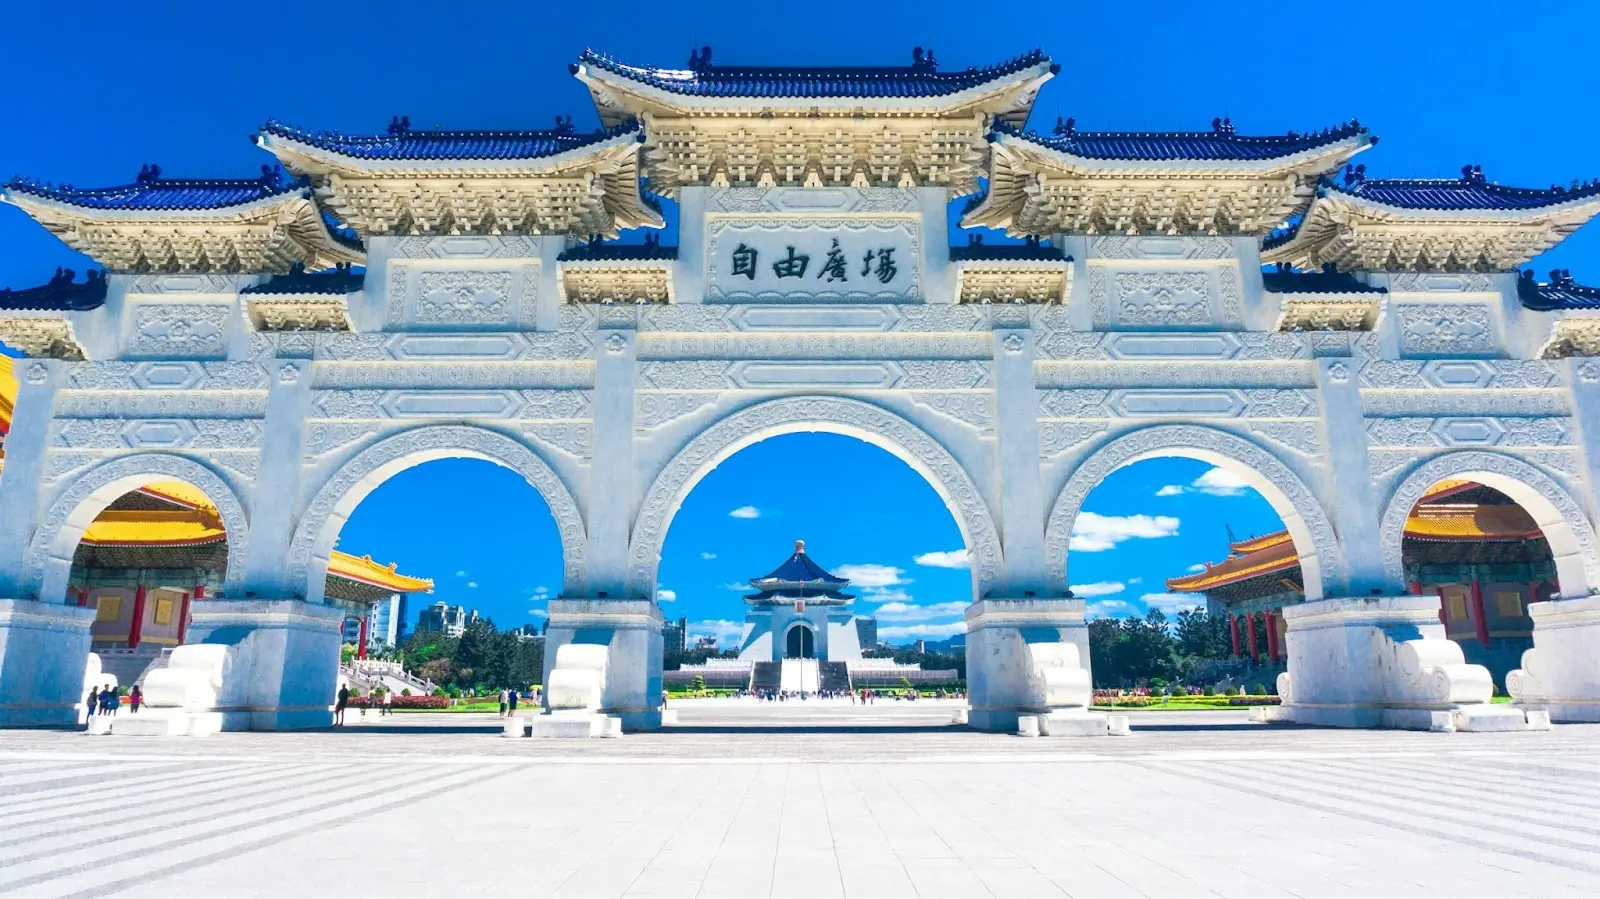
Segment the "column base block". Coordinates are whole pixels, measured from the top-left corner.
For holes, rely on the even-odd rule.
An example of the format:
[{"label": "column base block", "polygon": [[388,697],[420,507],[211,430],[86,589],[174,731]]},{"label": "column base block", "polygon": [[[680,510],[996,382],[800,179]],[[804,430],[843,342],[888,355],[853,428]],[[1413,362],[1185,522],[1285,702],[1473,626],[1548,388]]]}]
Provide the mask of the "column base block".
[{"label": "column base block", "polygon": [[1528,612],[1533,621],[1533,648],[1524,652],[1521,667],[1507,674],[1506,687],[1518,707],[1547,713],[1556,722],[1600,722],[1600,595],[1573,599],[1561,599],[1529,604]]},{"label": "column base block", "polygon": [[559,648],[568,644],[594,644],[608,647],[601,713],[618,718],[628,732],[658,729],[662,725],[662,648],[661,629],[664,619],[658,605],[652,600],[593,598],[564,598],[550,601],[545,654],[545,682],[548,686]]},{"label": "column base block", "polygon": [[95,609],[20,599],[0,599],[0,728],[71,727],[78,723],[78,707],[83,701],[86,662],[90,653],[90,628],[95,616]]},{"label": "column base block", "polygon": [[588,712],[555,711],[531,718],[531,736],[540,739],[567,739],[618,738],[623,734],[624,724],[620,717]]},{"label": "column base block", "polygon": [[1110,723],[1107,715],[1078,709],[1056,710],[1038,716],[1040,736],[1049,737],[1086,737],[1105,736],[1110,733]]}]

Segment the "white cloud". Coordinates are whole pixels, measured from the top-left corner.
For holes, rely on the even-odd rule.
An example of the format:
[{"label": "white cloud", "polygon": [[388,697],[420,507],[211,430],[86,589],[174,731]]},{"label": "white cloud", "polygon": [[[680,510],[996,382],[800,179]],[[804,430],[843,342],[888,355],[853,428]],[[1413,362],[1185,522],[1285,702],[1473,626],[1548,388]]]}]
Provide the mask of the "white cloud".
[{"label": "white cloud", "polygon": [[1172,614],[1182,610],[1199,608],[1202,604],[1199,597],[1194,594],[1174,593],[1163,592],[1159,593],[1146,593],[1141,596],[1141,600],[1150,608],[1160,608],[1164,613]]},{"label": "white cloud", "polygon": [[1143,577],[1136,577],[1128,579],[1127,583],[1130,585],[1136,585],[1142,583]]},{"label": "white cloud", "polygon": [[463,577],[467,576],[467,571],[463,570],[459,570],[455,572],[457,577]]},{"label": "white cloud", "polygon": [[530,617],[538,619],[547,618],[549,613],[546,610],[534,608],[535,609],[529,609],[527,613]]},{"label": "white cloud", "polygon": [[969,557],[966,549],[961,550],[941,551],[933,551],[914,556],[914,562],[918,565],[929,567],[956,569],[966,569],[969,565]]},{"label": "white cloud", "polygon": [[913,639],[935,640],[944,639],[966,631],[965,621],[958,620],[952,622],[944,623],[901,625],[894,625],[878,628],[879,640],[890,641]]},{"label": "white cloud", "polygon": [[723,619],[691,622],[688,626],[688,634],[691,641],[695,638],[701,636],[713,636],[717,638],[719,644],[725,647],[737,645],[743,631],[743,622]]},{"label": "white cloud", "polygon": [[895,587],[893,588],[871,588],[861,591],[861,601],[869,603],[890,603],[895,602],[908,603],[914,601],[914,597],[902,588]]},{"label": "white cloud", "polygon": [[469,581],[466,585],[466,587],[474,589],[478,587],[478,583],[475,581]]},{"label": "white cloud", "polygon": [[1126,584],[1119,582],[1097,582],[1093,583],[1071,586],[1071,590],[1076,596],[1087,597],[1104,596],[1122,592],[1126,588]]},{"label": "white cloud", "polygon": [[843,564],[834,569],[834,573],[841,577],[849,578],[853,586],[865,589],[881,588],[909,583],[911,582],[903,577],[904,571],[898,567],[877,564]]},{"label": "white cloud", "polygon": [[1186,570],[1189,573],[1197,573],[1205,571],[1208,567],[1203,563],[1197,563],[1187,567]]},{"label": "white cloud", "polygon": [[1144,515],[1108,516],[1086,511],[1080,512],[1075,520],[1069,542],[1069,550],[1088,552],[1097,552],[1111,549],[1121,542],[1131,539],[1168,537],[1177,535],[1180,521],[1177,517]]},{"label": "white cloud", "polygon": [[1236,496],[1244,494],[1250,489],[1248,482],[1239,476],[1223,469],[1214,467],[1203,474],[1192,483],[1192,487],[1201,492],[1218,496]]},{"label": "white cloud", "polygon": [[661,602],[674,602],[678,598],[676,592],[670,589],[661,588],[657,592],[657,600]]},{"label": "white cloud", "polygon": [[701,552],[700,557],[704,560],[713,560],[717,558],[717,554],[709,552]]},{"label": "white cloud", "polygon": [[923,621],[954,616],[961,616],[969,603],[962,601],[953,601],[923,605],[898,601],[891,601],[879,606],[873,614],[880,621],[904,622]]},{"label": "white cloud", "polygon": [[752,505],[745,505],[732,510],[727,514],[731,517],[739,519],[755,519],[760,517],[761,513],[758,508]]},{"label": "white cloud", "polygon": [[1245,479],[1220,467],[1212,467],[1187,486],[1175,485],[1165,485],[1156,492],[1156,497],[1166,497],[1179,495],[1188,492],[1200,492],[1215,496],[1229,497],[1242,495],[1252,489]]},{"label": "white cloud", "polygon": [[1099,600],[1088,605],[1086,612],[1086,617],[1093,619],[1116,617],[1125,617],[1136,614],[1136,610],[1128,602],[1121,600]]},{"label": "white cloud", "polygon": [[748,593],[754,589],[750,584],[741,582],[730,582],[723,585],[724,589],[735,592]]}]

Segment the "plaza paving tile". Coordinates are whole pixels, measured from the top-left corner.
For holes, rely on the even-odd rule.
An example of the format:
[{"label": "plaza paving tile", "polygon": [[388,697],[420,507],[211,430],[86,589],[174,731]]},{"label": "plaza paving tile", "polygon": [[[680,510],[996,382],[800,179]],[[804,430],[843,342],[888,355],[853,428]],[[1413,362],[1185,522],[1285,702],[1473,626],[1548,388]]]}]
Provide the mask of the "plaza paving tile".
[{"label": "plaza paving tile", "polygon": [[0,895],[26,897],[342,896],[977,897],[1548,897],[1600,896],[1600,726],[1575,725],[1529,734],[1437,734],[1263,727],[1232,713],[1141,713],[1129,738],[1034,740],[947,727],[949,704],[682,703],[680,727],[608,741],[504,740],[493,715],[415,714],[321,732],[222,735],[202,740],[115,738],[60,731],[0,731]]}]

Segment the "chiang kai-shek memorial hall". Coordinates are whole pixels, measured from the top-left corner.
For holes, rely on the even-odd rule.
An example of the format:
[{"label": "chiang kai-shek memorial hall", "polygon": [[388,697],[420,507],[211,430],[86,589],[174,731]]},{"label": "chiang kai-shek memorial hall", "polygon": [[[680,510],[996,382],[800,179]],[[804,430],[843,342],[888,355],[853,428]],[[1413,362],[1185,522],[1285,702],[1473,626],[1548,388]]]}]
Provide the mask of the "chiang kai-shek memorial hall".
[{"label": "chiang kai-shek memorial hall", "polygon": [[[155,483],[181,481],[207,496],[228,536],[224,583],[192,603],[185,644],[213,664],[210,699],[235,727],[282,728],[327,724],[344,611],[327,578],[341,522],[369,491],[402,469],[443,456],[483,458],[519,472],[547,501],[560,531],[565,578],[549,610],[547,703],[591,709],[636,730],[660,723],[662,617],[654,598],[662,541],[680,501],[720,460],[770,435],[822,429],[864,439],[904,459],[942,495],[966,540],[973,584],[966,622],[971,725],[996,730],[1087,701],[1085,603],[1068,592],[1067,541],[1084,496],[1113,469],[1159,455],[1203,459],[1244,477],[1282,516],[1300,576],[1297,600],[1283,605],[1285,717],[1318,725],[1521,728],[1532,718],[1600,720],[1600,504],[1600,293],[1561,274],[1545,282],[1520,269],[1600,212],[1600,183],[1507,187],[1473,165],[1451,179],[1369,177],[1375,137],[1357,121],[1295,133],[1243,134],[1224,118],[1192,132],[1116,133],[1028,123],[1035,99],[1059,68],[1040,51],[989,67],[946,70],[920,49],[905,66],[830,68],[726,65],[705,49],[679,69],[635,65],[587,50],[570,67],[600,114],[601,130],[440,131],[396,119],[376,134],[347,134],[270,121],[254,137],[270,164],[247,178],[146,167],[127,185],[91,189],[16,179],[2,195],[106,272],[0,294],[0,341],[19,352],[0,504],[0,723],[44,724],[71,720],[95,616],[73,596],[73,558],[90,523],[122,496]],[[1417,500],[1449,480],[1477,483],[1522,506],[1550,548],[1552,586],[1527,608],[1533,647],[1506,679],[1517,704],[1490,706],[1490,676],[1447,637],[1438,596],[1411,592],[1402,544]],[[616,237],[663,226],[662,203],[677,204],[676,242]],[[950,233],[952,202],[962,229],[997,229],[1014,239]]]}]

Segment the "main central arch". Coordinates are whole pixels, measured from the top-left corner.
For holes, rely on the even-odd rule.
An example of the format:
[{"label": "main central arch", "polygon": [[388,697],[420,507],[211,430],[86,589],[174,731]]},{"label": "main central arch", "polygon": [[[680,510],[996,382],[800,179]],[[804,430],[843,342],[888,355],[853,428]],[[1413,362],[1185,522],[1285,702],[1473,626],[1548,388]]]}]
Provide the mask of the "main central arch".
[{"label": "main central arch", "polygon": [[857,438],[888,451],[912,467],[934,488],[954,516],[970,556],[975,599],[999,590],[1004,581],[1000,538],[991,512],[970,475],[944,446],[915,424],[879,406],[859,400],[826,396],[806,396],[769,400],[735,411],[701,431],[671,458],[655,478],[644,499],[630,536],[627,586],[631,598],[653,598],[663,543],[670,521],[695,485],[720,463],[746,447],[771,437],[806,431],[822,431]]}]

